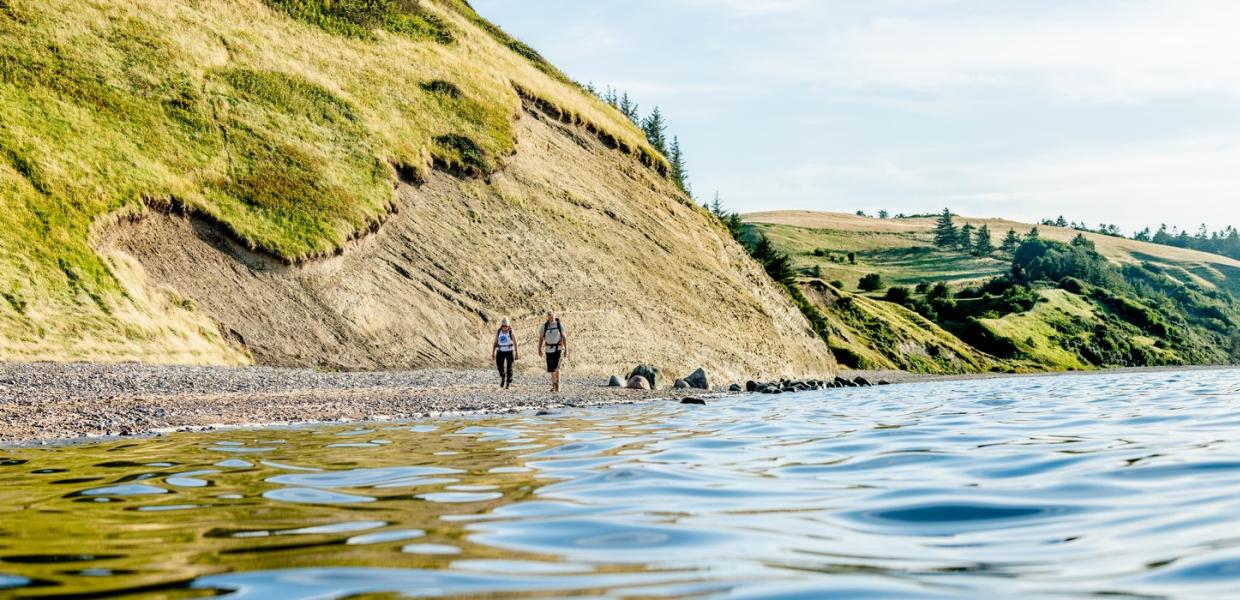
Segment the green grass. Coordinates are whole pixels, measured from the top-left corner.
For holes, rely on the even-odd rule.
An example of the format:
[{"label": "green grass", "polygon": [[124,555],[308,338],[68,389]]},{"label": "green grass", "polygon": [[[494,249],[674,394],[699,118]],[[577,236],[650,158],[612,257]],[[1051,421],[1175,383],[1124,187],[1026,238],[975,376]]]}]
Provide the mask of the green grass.
[{"label": "green grass", "polygon": [[1066,349],[1058,339],[1059,331],[1053,324],[1076,318],[1091,321],[1097,320],[1093,307],[1081,297],[1063,290],[1043,290],[1039,293],[1043,301],[1039,301],[1032,310],[1008,315],[995,319],[979,319],[983,326],[996,335],[1012,341],[1026,360],[1044,368],[1056,370],[1079,370],[1091,367],[1076,354]]},{"label": "green grass", "polygon": [[841,363],[852,368],[869,369],[898,369],[912,372],[937,374],[983,372],[995,366],[995,362],[916,313],[902,306],[835,289],[818,279],[804,279],[798,285],[810,302],[825,315],[829,329],[828,344]]},{"label": "green grass", "polygon": [[420,0],[264,0],[268,5],[283,11],[292,17],[320,27],[329,32],[364,39],[372,39],[376,29],[433,40],[445,44],[453,43],[455,38],[449,26],[441,19],[423,9]]}]

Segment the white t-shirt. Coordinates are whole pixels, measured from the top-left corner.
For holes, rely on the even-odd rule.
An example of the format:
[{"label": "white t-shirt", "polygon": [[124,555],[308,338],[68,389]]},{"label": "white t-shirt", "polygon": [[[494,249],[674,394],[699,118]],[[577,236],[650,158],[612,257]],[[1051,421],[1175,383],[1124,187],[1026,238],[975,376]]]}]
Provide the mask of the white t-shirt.
[{"label": "white t-shirt", "polygon": [[508,352],[513,351],[515,347],[515,343],[511,331],[505,332],[501,330],[497,335],[497,342],[499,351]]}]

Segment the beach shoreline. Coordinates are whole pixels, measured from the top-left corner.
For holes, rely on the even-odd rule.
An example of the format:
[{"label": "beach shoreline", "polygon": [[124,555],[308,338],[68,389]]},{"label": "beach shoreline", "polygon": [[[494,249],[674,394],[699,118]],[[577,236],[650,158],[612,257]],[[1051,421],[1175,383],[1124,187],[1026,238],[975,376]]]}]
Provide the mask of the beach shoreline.
[{"label": "beach shoreline", "polygon": [[[438,369],[406,371],[329,373],[305,369],[262,367],[196,367],[135,364],[71,363],[0,363],[0,447],[83,443],[193,431],[377,421],[405,421],[453,416],[514,414],[522,412],[726,395],[726,383],[712,390],[676,390],[664,381],[658,390],[633,390],[606,387],[606,378],[565,374],[562,393],[550,393],[545,373],[518,373],[511,389],[500,389],[492,370]],[[1165,367],[1019,374],[997,373],[930,375],[893,371],[841,371],[840,376],[894,384],[1007,377],[1228,368],[1226,367]]]}]

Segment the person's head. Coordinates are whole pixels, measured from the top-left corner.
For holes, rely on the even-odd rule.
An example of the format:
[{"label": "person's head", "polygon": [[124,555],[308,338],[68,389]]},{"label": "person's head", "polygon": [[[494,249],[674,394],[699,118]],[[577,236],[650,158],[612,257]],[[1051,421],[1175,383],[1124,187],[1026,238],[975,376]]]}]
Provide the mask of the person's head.
[{"label": "person's head", "polygon": [[547,322],[549,323],[553,323],[556,319],[556,317],[554,311],[549,311],[546,313],[547,317]]},{"label": "person's head", "polygon": [[506,330],[510,329],[510,323],[508,318],[504,317],[501,321],[501,328],[502,330]]}]

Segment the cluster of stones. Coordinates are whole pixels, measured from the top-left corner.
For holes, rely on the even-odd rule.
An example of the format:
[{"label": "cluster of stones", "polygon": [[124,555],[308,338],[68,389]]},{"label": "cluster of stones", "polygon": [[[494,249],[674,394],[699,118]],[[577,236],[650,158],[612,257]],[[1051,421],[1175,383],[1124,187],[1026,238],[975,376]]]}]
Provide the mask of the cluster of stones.
[{"label": "cluster of stones", "polygon": [[[769,394],[849,387],[867,387],[873,385],[887,385],[888,381],[880,381],[875,384],[863,377],[858,376],[850,380],[842,377],[836,377],[831,380],[808,379],[804,380],[783,380],[772,382],[747,381],[745,385],[731,384],[727,389],[731,392],[739,392],[743,391]],[[611,387],[619,387],[638,390],[653,390],[658,389],[659,368],[641,364],[634,368],[626,378],[612,376],[607,384]],[[676,379],[672,387],[677,390],[711,390],[709,380],[704,369],[699,368],[683,379]]]},{"label": "cluster of stones", "polygon": [[[848,387],[866,387],[875,385],[863,377],[859,376],[851,380],[841,377],[836,377],[831,380],[819,380],[815,379],[803,380],[782,380],[774,382],[760,382],[751,380],[746,382],[745,391],[768,394],[774,394]],[[877,385],[887,385],[888,381],[878,381]]]}]

